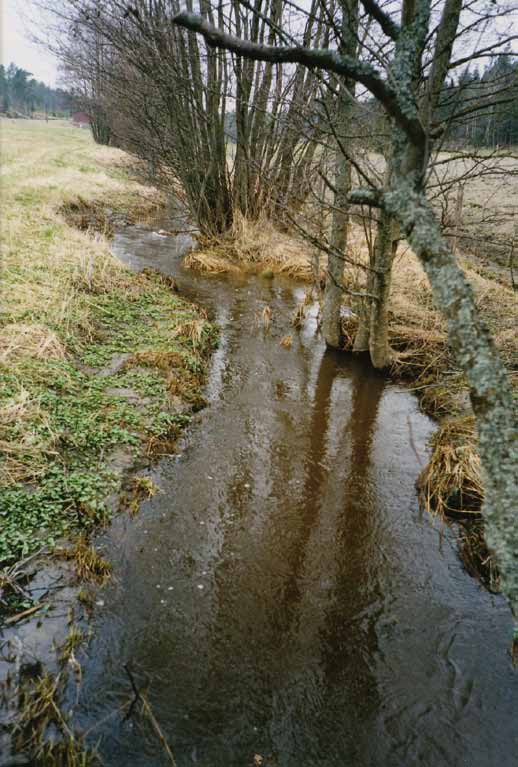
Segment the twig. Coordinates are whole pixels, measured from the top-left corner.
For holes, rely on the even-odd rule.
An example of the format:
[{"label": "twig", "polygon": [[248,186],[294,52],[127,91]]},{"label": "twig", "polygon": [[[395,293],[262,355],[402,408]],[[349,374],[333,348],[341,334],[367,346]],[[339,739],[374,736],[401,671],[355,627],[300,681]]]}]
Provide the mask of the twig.
[{"label": "twig", "polygon": [[407,416],[407,420],[409,432],[409,438],[410,444],[420,466],[423,466],[422,461],[417,449],[414,439],[412,423],[410,418],[411,417]]},{"label": "twig", "polygon": [[140,697],[145,711],[157,736],[161,742],[162,746],[170,761],[171,765],[176,766],[176,761],[169,745],[153,713],[149,703],[144,695],[141,694]]},{"label": "twig", "polygon": [[4,621],[5,625],[11,625],[34,613],[40,609],[44,606],[48,604],[47,602],[41,602],[13,616],[11,616]]},{"label": "twig", "polygon": [[142,707],[148,718],[156,735],[169,759],[170,763],[174,767],[178,767],[172,751],[152,711],[150,704],[142,691],[138,689],[132,672],[127,663],[125,663],[124,668],[129,678],[131,686],[135,696],[131,704],[125,719],[129,718],[137,702],[141,703]]},{"label": "twig", "polygon": [[514,276],[514,272],[513,268],[514,264],[514,238],[511,244],[511,248],[509,258],[509,267],[512,287],[515,292],[518,288],[518,286],[515,281]]}]

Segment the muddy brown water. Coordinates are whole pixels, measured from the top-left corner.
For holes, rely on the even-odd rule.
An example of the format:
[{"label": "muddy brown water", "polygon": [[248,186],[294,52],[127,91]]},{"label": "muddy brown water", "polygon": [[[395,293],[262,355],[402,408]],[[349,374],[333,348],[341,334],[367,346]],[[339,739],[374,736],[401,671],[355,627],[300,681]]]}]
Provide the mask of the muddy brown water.
[{"label": "muddy brown water", "polygon": [[[414,485],[434,427],[411,394],[376,375],[358,360],[326,350],[311,316],[298,333],[289,326],[290,317],[305,289],[285,279],[203,276],[181,268],[181,257],[189,245],[188,237],[164,238],[143,229],[129,228],[115,236],[114,253],[136,269],[151,265],[177,277],[182,293],[204,305],[221,328],[221,342],[211,361],[207,392],[209,404],[189,428],[180,455],[166,458],[150,474],[162,490],[133,519],[118,518],[103,539],[114,565],[114,577],[94,615],[94,634],[84,666],[82,721],[85,728],[100,721],[132,694],[123,665],[129,661],[139,682],[147,685],[154,714],[170,743],[179,767],[242,767],[255,764],[306,767],[428,766],[509,767],[518,765],[518,680],[507,653],[512,624],[504,600],[487,592],[466,574],[458,560],[454,535],[418,510]],[[108,767],[156,767],[169,763],[151,727],[115,714],[93,732]],[[268,334],[256,321],[267,304],[273,312]],[[289,351],[278,343],[287,332],[294,335]]]}]

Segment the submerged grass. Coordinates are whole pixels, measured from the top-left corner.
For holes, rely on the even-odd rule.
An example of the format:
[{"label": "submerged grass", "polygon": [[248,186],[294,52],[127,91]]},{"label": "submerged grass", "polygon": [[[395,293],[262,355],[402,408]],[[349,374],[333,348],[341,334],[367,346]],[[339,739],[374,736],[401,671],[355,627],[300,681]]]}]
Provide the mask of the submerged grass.
[{"label": "submerged grass", "polygon": [[189,268],[209,273],[231,273],[244,272],[260,274],[266,278],[271,278],[275,274],[281,274],[309,282],[321,277],[316,271],[313,250],[302,240],[278,229],[269,220],[262,218],[253,221],[241,216],[236,216],[233,226],[227,235],[216,241],[201,239],[199,248],[188,254],[184,260],[184,265]]},{"label": "submerged grass", "polygon": [[[74,727],[70,716],[59,704],[68,677],[63,671],[55,675],[43,671],[33,679],[25,681],[20,688],[20,716],[15,728],[14,736],[17,753],[26,756],[34,767],[93,767],[102,764],[96,749],[86,745],[83,737]],[[70,645],[67,649],[71,655],[79,639],[71,634]]]},{"label": "submerged grass", "polygon": [[[125,466],[147,451],[150,441],[156,446],[178,432],[190,418],[170,392],[199,404],[206,354],[214,341],[214,331],[201,311],[177,295],[172,284],[151,271],[136,275],[112,257],[102,224],[108,208],[133,217],[160,204],[155,192],[133,181],[125,170],[125,155],[118,150],[95,146],[88,133],[52,123],[12,121],[3,124],[2,267],[3,293],[0,342],[0,564],[7,565],[45,545],[54,548],[60,538],[87,532],[110,516],[106,498],[121,485],[120,453],[126,455]],[[90,216],[88,225],[77,227],[78,222],[70,219],[70,200],[80,201],[81,215]]]}]

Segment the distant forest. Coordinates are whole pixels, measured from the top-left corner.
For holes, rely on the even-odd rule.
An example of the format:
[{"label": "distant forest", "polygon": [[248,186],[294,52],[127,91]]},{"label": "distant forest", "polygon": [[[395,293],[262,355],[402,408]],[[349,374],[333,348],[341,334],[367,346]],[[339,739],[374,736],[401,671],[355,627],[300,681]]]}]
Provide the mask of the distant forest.
[{"label": "distant forest", "polygon": [[492,147],[518,145],[518,56],[508,51],[507,55],[496,57],[487,64],[482,73],[477,70],[471,72],[467,68],[457,82],[445,86],[442,104],[443,115],[447,120],[449,114],[454,115],[446,134],[448,141],[463,145]]},{"label": "distant forest", "polygon": [[[441,101],[440,111],[446,127],[443,140],[445,147],[463,148],[467,146],[495,148],[500,147],[518,146],[518,56],[509,51],[508,55],[503,55],[490,60],[481,72],[477,69],[470,71],[469,67],[456,79],[445,84]],[[368,127],[383,119],[383,110],[372,99],[368,107],[365,103],[356,106],[355,122],[368,133]],[[236,116],[234,112],[225,114],[225,133],[235,144],[237,137]],[[306,130],[311,131],[311,127],[307,125]],[[381,126],[380,134],[384,132]],[[282,114],[278,119],[282,121]]]},{"label": "distant forest", "polygon": [[[453,117],[446,131],[446,144],[492,147],[518,145],[518,57],[510,52],[508,56],[500,56],[489,62],[481,73],[476,69],[471,73],[468,68],[456,82],[452,81],[445,86],[441,109],[446,120],[449,112]],[[88,106],[84,99],[60,88],[56,89],[50,87],[32,77],[31,73],[11,63],[8,67],[0,65],[0,113],[19,113],[29,116],[40,113],[56,116],[67,116],[77,106],[88,111]],[[227,136],[235,143],[237,136],[235,113],[226,113],[225,126]],[[365,105],[358,116],[360,122],[366,119]],[[373,101],[372,106],[374,112],[379,111]],[[372,112],[368,120],[373,118]]]},{"label": "distant forest", "polygon": [[61,89],[54,89],[32,77],[31,73],[11,63],[6,67],[0,64],[0,112],[11,114],[21,114],[29,116],[39,113],[56,117],[68,116],[73,103],[70,93]]}]

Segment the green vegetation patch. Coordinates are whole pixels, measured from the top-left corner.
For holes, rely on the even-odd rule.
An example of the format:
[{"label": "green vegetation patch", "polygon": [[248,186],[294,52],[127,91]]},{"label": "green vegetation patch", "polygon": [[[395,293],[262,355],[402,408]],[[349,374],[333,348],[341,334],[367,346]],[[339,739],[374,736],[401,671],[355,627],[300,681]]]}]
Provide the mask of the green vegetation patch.
[{"label": "green vegetation patch", "polygon": [[177,296],[155,274],[129,275],[126,287],[90,296],[90,334],[68,336],[58,327],[50,329],[58,335],[67,353],[63,359],[36,359],[29,357],[14,366],[5,365],[0,386],[1,440],[4,448],[0,472],[0,563],[4,565],[72,533],[81,532],[106,521],[110,514],[105,499],[120,488],[122,474],[112,458],[121,448],[129,462],[143,453],[151,455],[158,444],[174,440],[191,416],[180,407],[177,398],[192,403],[200,401],[207,354],[216,341],[215,331],[197,309]]}]

